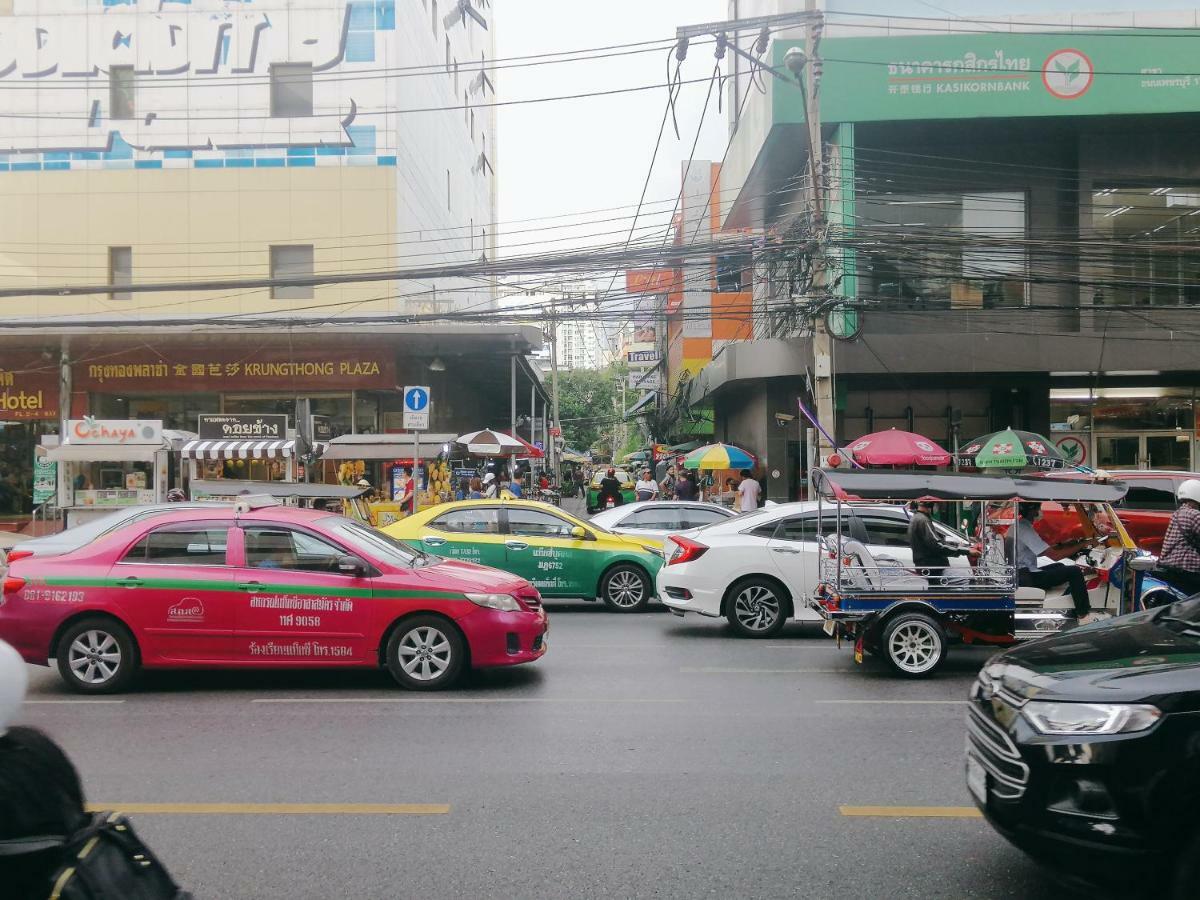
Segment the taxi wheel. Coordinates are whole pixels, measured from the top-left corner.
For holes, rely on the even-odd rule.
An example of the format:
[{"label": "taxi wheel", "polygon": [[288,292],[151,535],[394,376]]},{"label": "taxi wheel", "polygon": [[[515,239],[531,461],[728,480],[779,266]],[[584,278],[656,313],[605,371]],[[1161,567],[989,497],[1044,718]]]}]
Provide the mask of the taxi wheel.
[{"label": "taxi wheel", "polygon": [[57,659],[60,675],[70,688],[81,693],[101,694],[118,692],[124,689],[136,673],[137,663],[136,645],[128,629],[115,620],[104,617],[93,617],[79,620],[63,634],[58,644]]},{"label": "taxi wheel", "polygon": [[404,620],[393,632],[386,648],[386,666],[399,685],[411,690],[430,691],[447,688],[457,680],[465,662],[466,652],[463,640],[457,629],[446,620],[437,616],[423,615]]},{"label": "taxi wheel", "polygon": [[608,571],[601,580],[600,595],[606,605],[613,611],[625,613],[638,612],[646,608],[652,594],[649,578],[643,570],[633,565],[618,565]]},{"label": "taxi wheel", "polygon": [[940,667],[945,658],[948,648],[945,631],[935,619],[922,613],[900,613],[889,620],[883,628],[881,640],[883,655],[893,669],[903,675],[911,677],[922,677],[930,674]]}]

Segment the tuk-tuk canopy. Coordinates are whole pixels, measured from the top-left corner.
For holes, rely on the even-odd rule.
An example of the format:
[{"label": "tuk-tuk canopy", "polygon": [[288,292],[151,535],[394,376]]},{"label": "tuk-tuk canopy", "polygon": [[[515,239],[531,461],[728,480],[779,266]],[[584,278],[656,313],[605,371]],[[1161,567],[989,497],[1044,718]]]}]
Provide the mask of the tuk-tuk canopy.
[{"label": "tuk-tuk canopy", "polygon": [[1094,503],[1116,503],[1126,495],[1127,487],[1122,481],[1100,484],[1086,481],[1043,478],[1020,478],[946,473],[858,470],[845,471],[823,469],[813,472],[814,490],[824,499],[846,501],[895,501],[925,499],[940,501],[1044,501]]},{"label": "tuk-tuk canopy", "polygon": [[193,497],[235,497],[239,495],[266,495],[281,499],[356,499],[371,491],[369,487],[283,482],[267,482],[226,479],[222,480],[194,480],[189,484]]}]

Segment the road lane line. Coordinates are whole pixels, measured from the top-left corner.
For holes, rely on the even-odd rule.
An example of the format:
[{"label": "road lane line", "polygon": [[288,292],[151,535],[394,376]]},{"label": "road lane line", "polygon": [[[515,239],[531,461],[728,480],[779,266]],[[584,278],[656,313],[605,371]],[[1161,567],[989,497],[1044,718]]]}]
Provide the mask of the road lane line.
[{"label": "road lane line", "polygon": [[844,817],[908,818],[942,818],[973,819],[982,818],[982,813],[975,807],[921,806],[852,806],[840,805],[838,811]]},{"label": "road lane line", "polygon": [[957,705],[966,705],[969,701],[963,700],[936,699],[819,699],[814,703],[826,705]]},{"label": "road lane line", "polygon": [[162,814],[171,815],[426,815],[444,815],[450,813],[450,806],[446,804],[374,804],[370,803],[350,804],[316,803],[93,803],[87,806],[88,812],[115,811],[132,815]]},{"label": "road lane line", "polygon": [[684,667],[679,669],[680,674],[840,674],[849,670],[843,669],[821,668],[743,668],[706,667],[696,668]]},{"label": "road lane line", "polygon": [[561,703],[640,704],[688,704],[698,702],[690,699],[654,698],[256,698],[249,702],[260,704],[311,704],[334,703],[363,704],[482,704]]},{"label": "road lane line", "polygon": [[110,705],[123,704],[127,701],[121,699],[94,700],[88,699],[62,699],[60,700],[24,700],[25,705]]}]

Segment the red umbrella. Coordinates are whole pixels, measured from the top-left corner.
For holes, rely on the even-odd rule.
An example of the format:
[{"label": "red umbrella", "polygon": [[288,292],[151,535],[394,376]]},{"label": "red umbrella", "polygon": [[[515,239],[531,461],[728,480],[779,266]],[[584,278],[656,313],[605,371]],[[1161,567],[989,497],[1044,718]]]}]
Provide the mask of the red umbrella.
[{"label": "red umbrella", "polygon": [[910,432],[893,429],[866,435],[851,442],[844,448],[856,461],[865,466],[945,466],[951,463],[952,455],[930,439]]},{"label": "red umbrella", "polygon": [[502,433],[514,439],[524,446],[526,452],[514,454],[522,458],[544,458],[545,454],[543,450],[528,442],[518,436],[514,435],[507,431],[503,431]]}]

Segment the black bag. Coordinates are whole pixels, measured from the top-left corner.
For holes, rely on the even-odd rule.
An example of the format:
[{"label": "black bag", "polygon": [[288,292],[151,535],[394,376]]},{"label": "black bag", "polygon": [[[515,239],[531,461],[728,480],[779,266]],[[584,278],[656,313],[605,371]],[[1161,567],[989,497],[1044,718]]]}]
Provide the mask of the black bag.
[{"label": "black bag", "polygon": [[119,813],[93,813],[91,822],[63,841],[62,865],[52,878],[50,900],[191,900],[191,895],[179,888],[161,863],[138,837],[127,819]]}]

